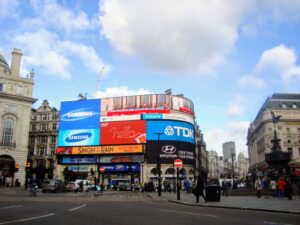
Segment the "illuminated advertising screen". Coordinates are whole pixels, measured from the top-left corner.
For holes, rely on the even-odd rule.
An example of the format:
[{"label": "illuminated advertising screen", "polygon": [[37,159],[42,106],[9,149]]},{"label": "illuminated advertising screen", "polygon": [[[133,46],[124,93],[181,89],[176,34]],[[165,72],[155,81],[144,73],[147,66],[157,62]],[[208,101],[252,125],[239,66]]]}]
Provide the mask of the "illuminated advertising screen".
[{"label": "illuminated advertising screen", "polygon": [[153,141],[157,141],[158,139],[163,140],[178,141],[189,142],[194,144],[195,143],[194,136],[194,126],[191,124],[183,122],[173,121],[169,121],[165,120],[161,121],[150,120],[148,121],[147,122],[147,140]]},{"label": "illuminated advertising screen", "polygon": [[121,163],[115,164],[101,164],[103,163],[99,164],[105,168],[105,172],[128,172],[130,170],[132,172],[140,172],[140,164],[138,163],[125,164]]},{"label": "illuminated advertising screen", "polygon": [[195,161],[195,145],[187,142],[164,141],[148,141],[146,147],[147,145],[146,152],[147,162],[150,163],[157,163],[157,159],[159,158],[159,162],[162,163],[169,164],[173,164],[174,160],[178,158],[182,160],[184,166],[184,164],[189,165],[194,165]]},{"label": "illuminated advertising screen", "polygon": [[96,164],[98,160],[98,157],[92,156],[88,156],[82,157],[84,156],[78,157],[73,157],[66,156],[58,158],[58,163],[61,164]]},{"label": "illuminated advertising screen", "polygon": [[59,130],[58,145],[59,146],[82,146],[95,145],[99,145],[100,143],[100,129],[98,128],[96,129],[89,129],[69,130]]},{"label": "illuminated advertising screen", "polygon": [[192,124],[194,124],[194,120],[192,116],[175,114],[142,114],[142,119],[145,120],[176,120],[181,121],[188,122]]},{"label": "illuminated advertising screen", "polygon": [[88,154],[92,155],[93,154],[101,154],[105,155],[114,154],[126,154],[139,153],[143,153],[143,145],[138,144],[140,145],[122,145],[114,146],[116,145],[106,146],[93,146],[73,147],[58,147],[56,150],[56,154],[59,155],[81,155]]},{"label": "illuminated advertising screen", "polygon": [[146,143],[146,121],[142,120],[138,120],[140,121],[131,121],[109,122],[102,122],[100,128],[101,126],[101,130],[100,141],[101,145],[110,144],[127,144]]},{"label": "illuminated advertising screen", "polygon": [[100,124],[100,110],[101,100],[99,99],[92,99],[90,100],[67,101],[61,103],[60,118],[60,124],[59,126],[60,130],[88,129],[99,128]]}]

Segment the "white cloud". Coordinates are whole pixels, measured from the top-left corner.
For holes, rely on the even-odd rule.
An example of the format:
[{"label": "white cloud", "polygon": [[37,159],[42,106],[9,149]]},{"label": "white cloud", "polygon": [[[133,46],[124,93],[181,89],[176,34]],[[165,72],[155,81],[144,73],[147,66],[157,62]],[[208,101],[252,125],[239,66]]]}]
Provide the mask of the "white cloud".
[{"label": "white cloud", "polygon": [[256,77],[252,75],[247,75],[249,76],[243,76],[239,79],[238,83],[240,87],[251,87],[257,89],[263,88],[265,85],[264,81],[260,78]]},{"label": "white cloud", "polygon": [[243,112],[243,108],[242,105],[241,105],[238,103],[233,103],[229,104],[229,105],[227,109],[227,114],[232,117],[234,116],[238,116],[239,115]]},{"label": "white cloud", "polygon": [[43,29],[41,29],[36,32],[31,33],[27,32],[23,34],[16,36],[14,40],[20,47],[25,53],[23,57],[24,67],[23,71],[30,70],[29,66],[34,67],[40,67],[43,73],[59,77],[63,79],[70,79],[71,77],[70,70],[71,66],[71,62],[67,57],[72,56],[78,57],[82,61],[86,68],[96,73],[100,72],[101,67],[105,66],[107,73],[110,69],[110,65],[105,65],[92,47],[68,41],[61,41],[57,35]]},{"label": "white cloud", "polygon": [[187,3],[180,0],[175,1],[173,0],[163,1],[155,0],[151,1],[131,0],[127,1],[115,0],[108,1],[104,0],[100,6],[100,20],[102,27],[102,35],[107,38],[113,47],[122,53],[139,58],[146,65],[158,70],[176,73],[188,73],[210,72],[217,65],[224,62],[227,55],[230,54],[238,37],[238,32],[237,30],[242,18],[248,9],[248,1],[216,1],[192,0]]},{"label": "white cloud", "polygon": [[94,95],[95,98],[104,98],[111,97],[126,96],[137,95],[150,94],[152,93],[148,90],[143,89],[131,90],[126,86],[120,86],[118,87],[112,87],[108,88],[104,91],[97,91]]},{"label": "white cloud", "polygon": [[247,132],[249,124],[249,122],[245,121],[239,121],[237,122],[230,122],[223,128],[215,128],[208,130],[204,132],[204,141],[206,142],[207,146],[207,150],[213,150],[217,151],[219,155],[223,155],[222,148],[222,144],[229,141],[234,141],[236,146],[236,149],[237,153],[242,152],[247,155],[247,149],[246,142]]},{"label": "white cloud", "polygon": [[0,3],[0,18],[3,17],[15,17],[16,15],[16,10],[19,4],[19,1],[17,0],[1,0]]},{"label": "white cloud", "polygon": [[284,79],[282,80],[287,81],[290,79],[294,77],[296,77],[300,78],[300,67],[296,65],[297,57],[296,53],[295,52],[292,48],[289,48],[284,45],[280,45],[270,49],[269,49],[263,52],[258,63],[255,68],[255,72],[259,74],[262,74],[267,71],[273,72],[275,75],[279,75]]},{"label": "white cloud", "polygon": [[86,13],[80,10],[74,11],[57,3],[56,0],[31,0],[31,5],[36,13],[37,17],[28,19],[24,21],[24,26],[31,27],[35,26],[40,28],[50,26],[57,29],[62,29],[69,33],[76,30],[83,30],[90,29],[94,26],[89,20]]}]

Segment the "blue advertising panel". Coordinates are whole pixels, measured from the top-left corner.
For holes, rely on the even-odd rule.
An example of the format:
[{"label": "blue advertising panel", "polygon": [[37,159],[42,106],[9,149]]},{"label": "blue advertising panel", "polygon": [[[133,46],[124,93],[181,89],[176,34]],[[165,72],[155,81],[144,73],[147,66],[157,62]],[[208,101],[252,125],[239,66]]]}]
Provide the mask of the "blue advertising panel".
[{"label": "blue advertising panel", "polygon": [[128,172],[131,166],[131,172],[140,172],[140,164],[136,163],[128,164],[119,163],[117,164],[101,164],[102,167],[103,165],[105,169],[105,173],[108,172]]},{"label": "blue advertising panel", "polygon": [[58,163],[61,164],[96,164],[98,159],[98,157],[88,156],[86,157],[62,157],[58,158]]},{"label": "blue advertising panel", "polygon": [[98,128],[96,129],[88,129],[68,130],[59,130],[58,146],[86,146],[99,145],[100,143],[100,129]]},{"label": "blue advertising panel", "polygon": [[147,140],[154,141],[158,141],[158,133],[160,133],[159,138],[160,140],[164,140],[181,141],[186,142],[195,143],[194,136],[194,126],[188,123],[183,122],[171,121],[147,121],[147,136],[146,134]]},{"label": "blue advertising panel", "polygon": [[142,114],[142,119],[145,120],[162,119],[163,119],[163,114]]},{"label": "blue advertising panel", "polygon": [[92,99],[90,100],[67,101],[61,103],[60,118],[60,123],[59,127],[61,130],[84,129],[99,128],[100,126],[100,118],[101,100],[99,99]]}]

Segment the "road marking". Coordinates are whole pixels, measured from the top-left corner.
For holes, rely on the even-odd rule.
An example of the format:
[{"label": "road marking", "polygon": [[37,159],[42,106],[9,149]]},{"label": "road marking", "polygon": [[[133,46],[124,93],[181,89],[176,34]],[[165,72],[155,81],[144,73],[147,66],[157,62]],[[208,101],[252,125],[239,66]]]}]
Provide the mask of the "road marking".
[{"label": "road marking", "polygon": [[218,217],[217,215],[205,214],[196,213],[188,212],[179,211],[171,210],[161,209],[157,209],[160,211],[172,213],[181,214],[197,215],[198,216],[214,217],[214,218]]},{"label": "road marking", "polygon": [[281,223],[269,221],[264,221],[264,224],[269,225],[291,225],[293,224]]},{"label": "road marking", "polygon": [[22,205],[15,205],[13,206],[1,207],[0,209],[8,209],[13,208],[22,207]]},{"label": "road marking", "polygon": [[84,204],[75,208],[69,209],[69,211],[73,211],[84,207],[88,204]]},{"label": "road marking", "polygon": [[16,220],[12,221],[0,222],[0,225],[6,224],[10,224],[13,223],[26,221],[38,219],[51,216],[56,215],[53,213],[49,214],[36,217],[33,217],[25,219]]}]

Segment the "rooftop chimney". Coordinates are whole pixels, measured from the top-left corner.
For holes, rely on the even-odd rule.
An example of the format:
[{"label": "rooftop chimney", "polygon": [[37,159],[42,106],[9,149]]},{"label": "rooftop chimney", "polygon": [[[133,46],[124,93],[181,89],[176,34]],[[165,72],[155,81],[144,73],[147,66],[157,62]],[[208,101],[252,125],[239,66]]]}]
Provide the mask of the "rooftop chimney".
[{"label": "rooftop chimney", "polygon": [[11,68],[11,72],[12,76],[19,76],[20,71],[21,59],[22,55],[22,51],[20,49],[14,48],[12,54]]}]

